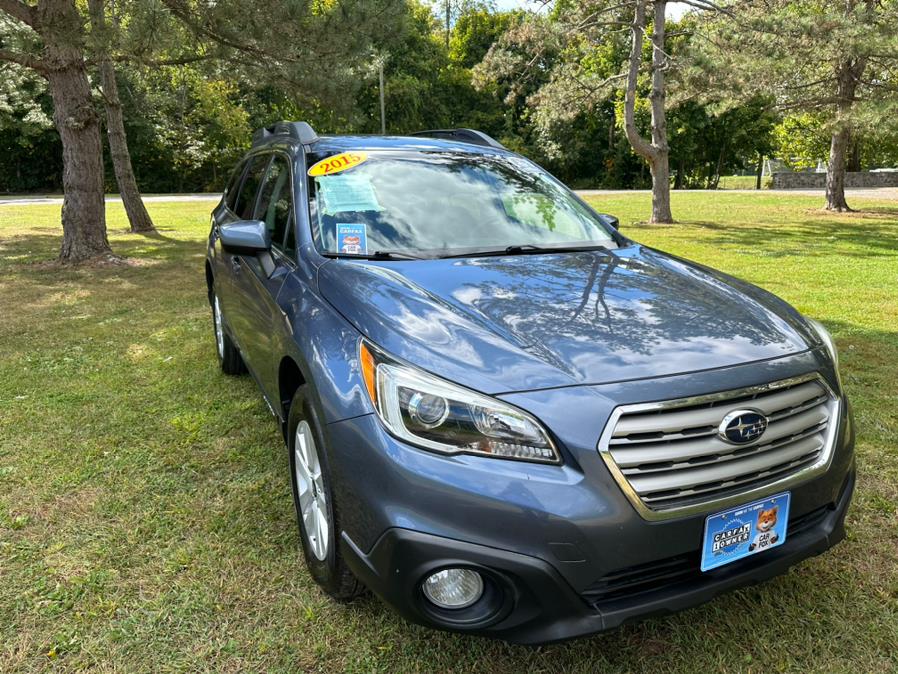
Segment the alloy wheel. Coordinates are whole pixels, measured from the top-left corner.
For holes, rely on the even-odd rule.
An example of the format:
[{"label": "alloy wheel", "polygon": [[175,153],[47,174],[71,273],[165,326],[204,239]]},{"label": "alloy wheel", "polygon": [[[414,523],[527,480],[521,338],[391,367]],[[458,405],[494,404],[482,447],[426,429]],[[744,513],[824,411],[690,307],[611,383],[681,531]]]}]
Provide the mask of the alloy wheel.
[{"label": "alloy wheel", "polygon": [[331,526],[328,514],[327,500],[317,448],[311,428],[307,421],[301,420],[296,429],[294,443],[294,468],[300,512],[309,546],[316,558],[322,562],[327,556]]}]

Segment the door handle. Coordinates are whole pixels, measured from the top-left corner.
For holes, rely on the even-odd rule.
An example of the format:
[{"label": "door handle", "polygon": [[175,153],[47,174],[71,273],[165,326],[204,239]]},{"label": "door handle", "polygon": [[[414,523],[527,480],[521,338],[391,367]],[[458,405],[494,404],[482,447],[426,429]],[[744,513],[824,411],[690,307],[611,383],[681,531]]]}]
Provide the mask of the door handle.
[{"label": "door handle", "polygon": [[242,263],[240,258],[236,255],[231,257],[231,265],[233,273],[240,273],[242,267]]}]

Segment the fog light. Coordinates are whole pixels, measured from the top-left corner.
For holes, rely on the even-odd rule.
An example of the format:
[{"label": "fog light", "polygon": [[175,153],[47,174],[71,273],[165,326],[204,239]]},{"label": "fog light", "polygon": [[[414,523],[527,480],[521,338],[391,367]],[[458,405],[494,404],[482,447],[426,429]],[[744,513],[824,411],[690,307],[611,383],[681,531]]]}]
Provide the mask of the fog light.
[{"label": "fog light", "polygon": [[472,605],[483,595],[484,585],[481,575],[477,571],[461,568],[448,568],[435,573],[426,578],[422,586],[422,590],[427,599],[440,608],[445,609],[461,609]]}]

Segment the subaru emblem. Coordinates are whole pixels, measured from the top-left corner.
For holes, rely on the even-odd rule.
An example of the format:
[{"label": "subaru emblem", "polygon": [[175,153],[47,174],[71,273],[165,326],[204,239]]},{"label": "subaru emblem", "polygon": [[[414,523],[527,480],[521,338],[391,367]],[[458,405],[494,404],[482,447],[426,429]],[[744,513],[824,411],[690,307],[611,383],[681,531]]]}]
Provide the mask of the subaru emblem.
[{"label": "subaru emblem", "polygon": [[724,417],[718,428],[718,435],[724,440],[732,444],[746,444],[758,439],[765,431],[768,425],[768,418],[758,410],[748,409],[733,410]]}]

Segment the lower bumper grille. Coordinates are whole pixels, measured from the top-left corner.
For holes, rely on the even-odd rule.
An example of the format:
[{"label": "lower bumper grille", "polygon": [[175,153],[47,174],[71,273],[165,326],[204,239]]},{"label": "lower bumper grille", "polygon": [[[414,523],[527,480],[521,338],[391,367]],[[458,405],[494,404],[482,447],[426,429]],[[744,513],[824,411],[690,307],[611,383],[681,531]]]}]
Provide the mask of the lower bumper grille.
[{"label": "lower bumper grille", "polygon": [[[634,596],[659,590],[695,580],[710,575],[700,571],[701,551],[697,550],[690,553],[618,570],[606,575],[587,588],[581,594],[588,603],[598,608],[625,597],[630,598]],[[787,531],[787,541],[814,528],[823,521],[834,508],[834,505],[826,505],[801,516],[790,519]],[[733,563],[734,566],[745,563],[751,564],[753,560],[750,558],[743,561]]]},{"label": "lower bumper grille", "polygon": [[[821,468],[828,463],[838,421],[839,401],[820,377],[816,374],[755,387],[691,398],[619,407],[615,411],[599,444],[599,450],[612,473],[639,511],[649,520],[682,515],[721,504],[731,496],[744,501],[744,495]],[[721,436],[720,428],[735,410],[755,412],[766,420],[765,428],[757,438],[743,444],[734,444]]]}]

